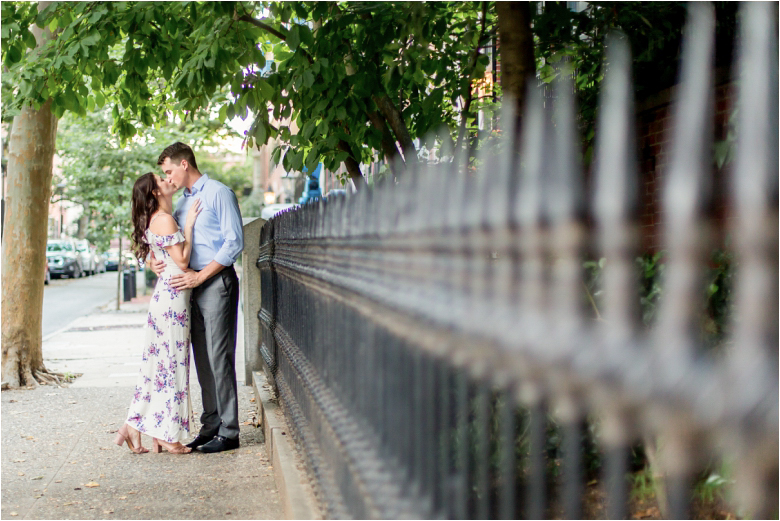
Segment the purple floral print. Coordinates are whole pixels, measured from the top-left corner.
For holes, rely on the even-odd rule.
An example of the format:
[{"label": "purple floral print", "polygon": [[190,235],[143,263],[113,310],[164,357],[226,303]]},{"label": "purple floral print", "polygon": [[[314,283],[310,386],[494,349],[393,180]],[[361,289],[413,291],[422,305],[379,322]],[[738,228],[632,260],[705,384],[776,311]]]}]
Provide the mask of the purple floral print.
[{"label": "purple floral print", "polygon": [[183,241],[185,237],[179,232],[161,237],[147,230],[145,238],[156,258],[166,260],[166,267],[160,275],[151,300],[146,325],[146,344],[142,352],[142,365],[128,416],[134,426],[144,433],[171,442],[184,441],[188,438],[192,412],[188,389],[190,356],[189,343],[189,317],[191,290],[179,290],[170,286],[171,275],[181,272],[171,260],[166,247]]}]

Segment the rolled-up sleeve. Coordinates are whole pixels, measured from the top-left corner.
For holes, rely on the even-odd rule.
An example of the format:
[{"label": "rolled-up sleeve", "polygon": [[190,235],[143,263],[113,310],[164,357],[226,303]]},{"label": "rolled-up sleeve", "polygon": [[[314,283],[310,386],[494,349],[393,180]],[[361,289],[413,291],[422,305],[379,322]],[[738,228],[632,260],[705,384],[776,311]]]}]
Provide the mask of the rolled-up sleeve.
[{"label": "rolled-up sleeve", "polygon": [[214,208],[219,220],[221,232],[224,238],[224,242],[214,258],[215,261],[224,266],[229,266],[235,263],[243,248],[243,231],[242,220],[237,199],[233,191],[224,187],[216,192],[214,203]]}]

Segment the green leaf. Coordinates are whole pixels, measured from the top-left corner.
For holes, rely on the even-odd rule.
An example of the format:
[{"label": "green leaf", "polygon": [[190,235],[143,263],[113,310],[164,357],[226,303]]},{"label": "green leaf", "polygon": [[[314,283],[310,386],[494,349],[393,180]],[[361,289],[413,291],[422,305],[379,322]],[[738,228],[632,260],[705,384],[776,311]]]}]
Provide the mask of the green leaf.
[{"label": "green leaf", "polygon": [[92,14],[89,18],[89,24],[94,24],[100,20],[107,11],[105,8],[101,8],[103,9],[99,9]]},{"label": "green leaf", "polygon": [[66,9],[62,11],[61,18],[61,22],[60,27],[64,27],[72,23],[72,17],[71,17],[69,9]]},{"label": "green leaf", "polygon": [[97,29],[93,29],[88,35],[80,40],[81,44],[88,47],[96,44],[100,41],[101,37],[100,33]]},{"label": "green leaf", "polygon": [[12,45],[9,49],[6,55],[6,64],[12,64],[17,63],[21,60],[22,56],[22,52],[20,50],[16,45]]},{"label": "green leaf", "polygon": [[304,86],[307,88],[311,88],[314,83],[315,80],[314,75],[310,69],[308,69],[304,71],[303,76]]},{"label": "green leaf", "polygon": [[246,51],[237,58],[238,63],[243,67],[247,67],[252,61],[252,52],[250,51]]},{"label": "green leaf", "polygon": [[319,152],[315,145],[308,153],[306,158],[305,165],[309,172],[312,172],[317,166],[319,162],[320,157]]},{"label": "green leaf", "polygon": [[263,78],[258,78],[255,82],[255,87],[258,88],[261,94],[265,100],[271,100],[275,92],[274,88]]},{"label": "green leaf", "polygon": [[57,30],[59,22],[58,19],[54,18],[49,24],[49,30],[53,33]]},{"label": "green leaf", "polygon": [[314,120],[310,119],[302,126],[300,135],[303,139],[308,141],[311,137],[316,127]]},{"label": "green leaf", "polygon": [[32,49],[36,47],[36,40],[34,36],[29,30],[25,29],[23,35],[23,40],[25,44],[26,44],[28,48]]},{"label": "green leaf", "polygon": [[309,27],[305,25],[301,25],[297,27],[299,28],[299,33],[300,41],[310,48],[314,45],[314,38],[311,31]]},{"label": "green leaf", "polygon": [[299,28],[298,24],[294,24],[288,32],[286,42],[289,48],[294,51],[296,50],[300,43]]},{"label": "green leaf", "polygon": [[267,131],[264,122],[260,121],[262,122],[257,122],[257,125],[255,129],[254,136],[258,145],[265,144],[267,139]]},{"label": "green leaf", "polygon": [[303,20],[307,19],[308,15],[308,13],[305,8],[305,7],[302,2],[296,2],[292,5],[294,5],[294,9],[297,17]]}]

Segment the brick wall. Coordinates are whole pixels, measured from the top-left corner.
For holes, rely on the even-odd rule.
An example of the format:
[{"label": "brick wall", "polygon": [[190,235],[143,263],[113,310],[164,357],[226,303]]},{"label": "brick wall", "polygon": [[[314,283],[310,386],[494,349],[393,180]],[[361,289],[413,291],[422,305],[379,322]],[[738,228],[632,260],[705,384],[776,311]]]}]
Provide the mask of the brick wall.
[{"label": "brick wall", "polygon": [[[637,104],[637,113],[640,180],[640,225],[642,233],[642,250],[653,252],[664,248],[664,232],[665,218],[662,206],[665,177],[668,171],[673,135],[672,114],[670,102],[673,96],[673,87],[646,99]],[[728,188],[729,165],[724,165],[722,170],[717,169],[713,159],[713,217],[716,229],[716,247],[723,247],[726,237],[730,220],[730,203],[727,196]],[[722,140],[726,135],[726,129],[735,93],[734,82],[721,82],[716,89],[715,141]]]}]

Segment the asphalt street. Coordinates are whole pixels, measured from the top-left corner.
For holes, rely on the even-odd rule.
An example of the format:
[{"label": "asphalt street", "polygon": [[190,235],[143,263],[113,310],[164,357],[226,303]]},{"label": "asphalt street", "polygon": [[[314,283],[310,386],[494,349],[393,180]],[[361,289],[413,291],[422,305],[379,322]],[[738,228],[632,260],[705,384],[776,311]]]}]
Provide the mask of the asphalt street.
[{"label": "asphalt street", "polygon": [[[43,317],[43,333],[44,337],[61,329],[80,317],[87,315],[115,299],[117,295],[117,271],[76,279],[52,279],[49,285],[44,286]],[[137,274],[138,292],[139,296],[143,288],[142,284],[143,272]]]}]

